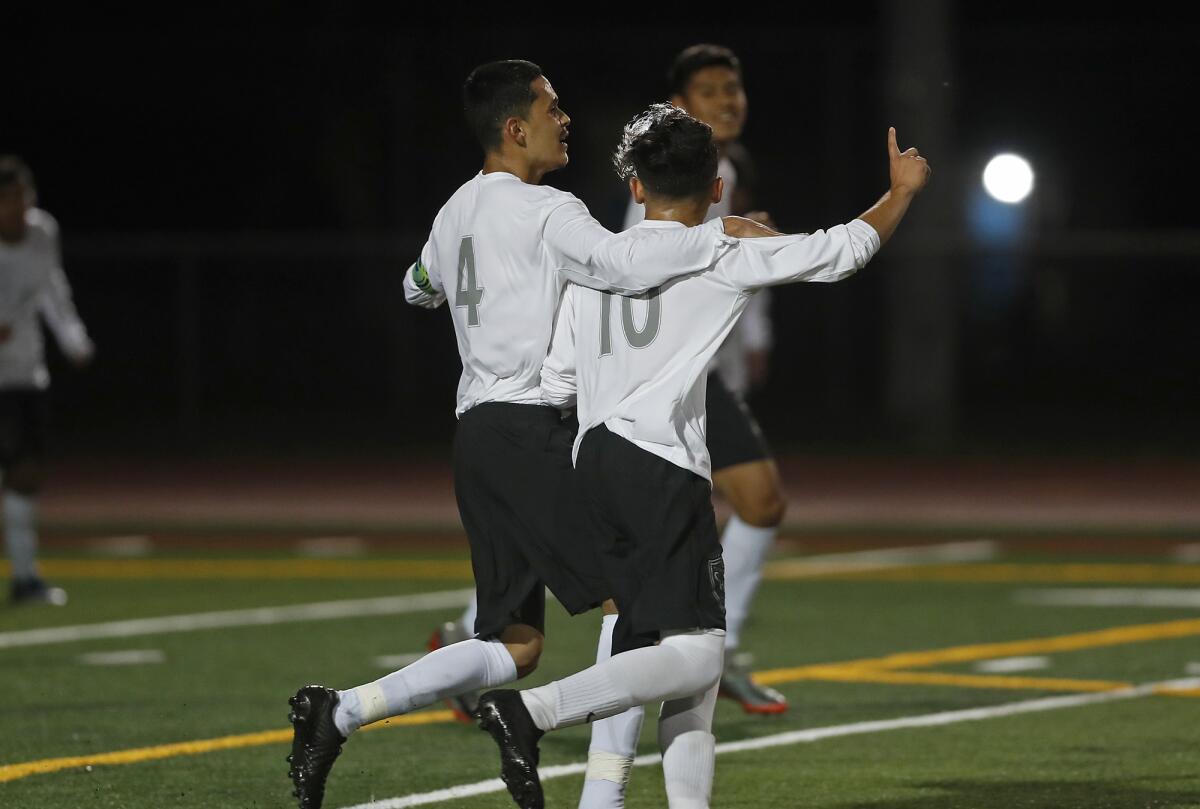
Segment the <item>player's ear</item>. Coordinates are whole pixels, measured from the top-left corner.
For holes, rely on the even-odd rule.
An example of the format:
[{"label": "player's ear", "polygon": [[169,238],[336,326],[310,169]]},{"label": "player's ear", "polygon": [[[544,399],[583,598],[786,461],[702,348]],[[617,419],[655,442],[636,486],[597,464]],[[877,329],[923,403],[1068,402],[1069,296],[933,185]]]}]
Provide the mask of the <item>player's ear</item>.
[{"label": "player's ear", "polygon": [[526,146],[526,135],[524,129],[523,122],[520,118],[513,116],[505,120],[503,127],[503,135],[504,139],[511,140],[517,145],[523,148]]},{"label": "player's ear", "polygon": [[643,185],[639,179],[635,176],[630,178],[629,182],[629,186],[634,203],[645,204],[645,190]]},{"label": "player's ear", "polygon": [[720,202],[723,196],[724,188],[724,183],[723,178],[719,177],[714,179],[711,192],[711,201],[715,204]]}]

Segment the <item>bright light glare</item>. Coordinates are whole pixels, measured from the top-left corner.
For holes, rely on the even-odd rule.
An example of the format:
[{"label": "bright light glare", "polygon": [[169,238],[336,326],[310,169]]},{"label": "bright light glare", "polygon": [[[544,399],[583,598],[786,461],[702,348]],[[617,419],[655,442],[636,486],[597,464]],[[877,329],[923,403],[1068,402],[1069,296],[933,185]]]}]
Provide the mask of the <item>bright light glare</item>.
[{"label": "bright light glare", "polygon": [[997,200],[1005,203],[1014,204],[1023,201],[1030,193],[1033,187],[1034,179],[1033,171],[1028,161],[1016,154],[1000,154],[990,160],[983,173],[983,184],[988,193]]}]

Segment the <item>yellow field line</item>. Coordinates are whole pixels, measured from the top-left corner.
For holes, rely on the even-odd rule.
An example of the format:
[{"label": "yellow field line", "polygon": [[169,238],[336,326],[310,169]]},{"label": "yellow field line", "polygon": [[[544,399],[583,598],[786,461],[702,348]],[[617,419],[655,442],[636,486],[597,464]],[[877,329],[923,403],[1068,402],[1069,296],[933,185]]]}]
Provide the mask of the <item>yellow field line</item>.
[{"label": "yellow field line", "polygon": [[[223,750],[287,742],[293,738],[291,728],[140,748],[90,755],[48,759],[18,764],[0,766],[0,783],[19,779],[34,775],[92,766],[129,764],[175,757],[195,755]],[[389,725],[400,726],[421,725],[452,721],[454,717],[452,711],[440,710],[407,715],[367,726],[362,730],[375,730]]]},{"label": "yellow field line", "polygon": [[1061,691],[1068,692],[1101,692],[1133,687],[1133,683],[1108,681],[987,675],[975,675],[935,672],[893,671],[851,665],[847,666],[814,666],[807,669],[758,673],[754,675],[755,681],[768,685],[801,680],[811,680],[841,682],[862,682],[882,684],[954,686],[965,688]]},{"label": "yellow field line", "polygon": [[764,577],[776,580],[807,579],[868,581],[976,583],[1112,583],[1137,584],[1187,584],[1200,583],[1200,566],[1175,564],[1119,564],[1097,563],[1036,564],[1004,563],[914,565],[901,567],[851,569],[846,567],[831,569],[824,565],[806,566],[802,558],[769,563],[764,569]]},{"label": "yellow field line", "polygon": [[1188,619],[1171,622],[1137,625],[1045,638],[954,647],[938,650],[891,654],[872,661],[862,661],[863,665],[889,669],[907,669],[1043,653],[1073,651],[1142,642],[1200,635],[1200,619]]},{"label": "yellow field line", "polygon": [[1138,625],[1060,636],[996,643],[970,645],[934,650],[899,653],[877,658],[867,658],[835,664],[827,664],[769,670],[757,673],[754,678],[768,685],[800,680],[823,679],[819,674],[830,669],[838,671],[851,668],[871,671],[908,669],[1050,652],[1071,651],[1140,642],[1200,635],[1200,618],[1161,623]]},{"label": "yellow field line", "polygon": [[[1200,635],[1200,619],[1123,627],[1054,637],[895,654],[882,657],[757,672],[754,679],[767,685],[806,680],[900,684],[941,685],[972,688],[1096,692],[1131,687],[1129,683],[1106,681],[972,675],[950,673],[901,671],[897,669],[996,658],[1037,652],[1068,651],[1147,641]],[[91,765],[119,765],[245,747],[290,741],[292,730],[286,729],[73,757],[51,759],[0,766],[0,782]],[[386,720],[364,729],[374,729],[390,725],[407,726],[454,721],[451,711],[429,711]],[[1177,697],[1200,697],[1200,689],[1161,688],[1155,694]]]},{"label": "yellow field line", "polygon": [[226,559],[112,559],[88,560],[48,559],[39,563],[46,576],[55,579],[303,579],[318,578],[341,579],[438,579],[469,580],[473,576],[469,560],[351,560],[305,559],[234,560]]}]

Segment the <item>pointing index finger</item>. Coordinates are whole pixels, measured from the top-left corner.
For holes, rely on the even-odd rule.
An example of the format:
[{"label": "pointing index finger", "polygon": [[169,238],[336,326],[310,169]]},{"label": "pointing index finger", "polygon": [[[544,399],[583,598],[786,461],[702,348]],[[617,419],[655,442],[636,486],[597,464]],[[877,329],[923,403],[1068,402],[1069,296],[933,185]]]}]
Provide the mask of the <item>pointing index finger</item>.
[{"label": "pointing index finger", "polygon": [[888,145],[889,155],[893,158],[900,157],[900,151],[898,147],[895,127],[889,127],[888,134]]}]

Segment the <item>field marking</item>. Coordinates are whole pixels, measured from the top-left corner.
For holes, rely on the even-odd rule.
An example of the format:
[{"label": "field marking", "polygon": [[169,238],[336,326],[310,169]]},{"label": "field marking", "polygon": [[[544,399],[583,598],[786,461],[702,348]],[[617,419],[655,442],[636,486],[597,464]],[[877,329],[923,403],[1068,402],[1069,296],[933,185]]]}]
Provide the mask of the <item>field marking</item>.
[{"label": "field marking", "polygon": [[96,538],[88,542],[88,548],[94,553],[115,557],[130,558],[148,556],[155,548],[150,537],[145,535],[127,535]]},{"label": "field marking", "polygon": [[[753,676],[765,684],[811,680],[821,680],[950,685],[985,688],[1037,688],[1041,690],[1058,690],[1054,686],[1071,682],[1073,690],[1096,691],[1110,694],[1128,688],[1129,684],[1100,681],[1070,681],[1033,678],[994,677],[947,674],[936,672],[902,672],[882,668],[880,664],[893,658],[885,657],[758,672]],[[291,739],[291,729],[286,729],[76,757],[52,759],[0,766],[0,782],[92,764],[122,764],[210,752],[217,750],[283,742]],[[1043,644],[1057,640],[1087,638],[1111,640],[1120,637],[1144,640],[1156,627],[1164,637],[1181,637],[1179,625],[1199,622],[1172,622],[1165,624],[1117,628],[1096,633],[1038,639],[1016,643]],[[372,728],[392,725],[401,726],[454,720],[449,710],[412,714],[377,723]],[[1162,696],[1200,697],[1200,679],[1170,681],[1154,693]],[[991,648],[998,645],[958,647],[921,653],[906,653],[909,658],[923,653],[928,660],[944,653],[956,658],[966,650]],[[435,593],[430,596],[458,595],[461,603],[466,591],[452,593]]]},{"label": "field marking", "polygon": [[823,554],[768,562],[762,570],[765,578],[788,580],[830,576],[839,574],[872,571],[901,567],[952,562],[976,562],[994,559],[999,551],[999,543],[991,540],[970,541],[872,549],[852,552]]},{"label": "field marking", "polygon": [[[1168,563],[1100,564],[1079,563],[1045,564],[967,562],[948,563],[937,554],[955,553],[955,548],[982,555],[987,549],[982,543],[953,543],[926,547],[923,555],[905,557],[904,553],[918,553],[919,547],[860,552],[875,555],[833,554],[770,561],[764,568],[764,577],[774,580],[890,581],[894,582],[1096,584],[1200,584],[1200,566]],[[420,560],[311,558],[307,559],[47,559],[40,563],[47,577],[58,579],[126,580],[135,579],[175,580],[230,579],[318,579],[377,580],[381,579],[472,580],[471,566],[467,559]],[[0,562],[0,578],[8,571],[7,562]]]},{"label": "field marking", "polygon": [[764,684],[775,684],[803,680],[820,679],[817,674],[830,669],[903,670],[946,664],[968,663],[983,660],[1054,652],[1073,651],[1147,641],[1169,639],[1200,635],[1200,618],[1162,623],[1129,626],[1067,635],[997,643],[969,645],[933,650],[897,653],[877,658],[867,658],[835,664],[821,664],[756,672],[754,678]]},{"label": "field marking", "polygon": [[0,634],[0,650],[12,648],[82,641],[238,627],[259,626],[371,616],[393,615],[463,606],[468,603],[473,590],[454,590],[418,594],[201,613],[5,632]]},{"label": "field marking", "polygon": [[160,650],[149,649],[145,650],[131,650],[87,653],[80,656],[79,660],[83,665],[98,666],[115,666],[156,664],[165,663],[167,656]]},{"label": "field marking", "polygon": [[[1155,695],[1163,689],[1196,687],[1200,680],[1183,680],[1143,684],[1105,693],[1050,697],[985,707],[942,712],[884,720],[867,721],[788,732],[753,739],[717,744],[716,755],[722,755],[806,743],[812,743],[828,739],[898,730],[947,726],[953,724],[1092,705]],[[342,809],[403,809],[504,791],[505,785],[497,778],[433,791],[342,807]],[[584,761],[570,764],[540,768],[541,781],[584,773],[587,766]],[[634,766],[642,767],[660,764],[661,758],[656,754],[635,757]]]},{"label": "field marking", "polygon": [[975,675],[944,672],[900,671],[852,665],[833,666],[814,666],[805,671],[792,670],[786,679],[770,676],[754,675],[755,681],[765,684],[776,684],[801,680],[836,682],[860,682],[880,684],[948,686],[979,689],[1035,690],[1075,692],[1106,692],[1131,687],[1131,683],[1120,681],[1086,680],[1059,678],[1041,678],[994,675]]},{"label": "field marking", "polygon": [[340,537],[317,537],[299,540],[296,544],[296,551],[301,556],[312,558],[360,557],[366,555],[369,549],[369,545],[362,537],[344,536]]},{"label": "field marking", "polygon": [[987,674],[999,674],[1047,669],[1050,665],[1050,659],[1044,656],[1020,656],[1018,657],[1001,658],[977,662],[973,667],[976,672]]},{"label": "field marking", "polygon": [[1076,588],[1072,589],[1043,589],[1018,591],[1013,599],[1019,604],[1046,606],[1122,607],[1179,608],[1200,608],[1200,589],[1152,588]]},{"label": "field marking", "polygon": [[1191,563],[1200,562],[1200,543],[1188,543],[1176,546],[1172,552],[1172,557],[1176,562]]},{"label": "field marking", "polygon": [[[468,559],[415,560],[388,559],[368,560],[317,558],[298,559],[45,559],[39,563],[46,577],[57,579],[152,579],[156,580],[169,579],[187,580],[200,579],[432,579],[469,580],[473,577]],[[0,563],[0,574],[4,574],[5,564]]]},{"label": "field marking", "polygon": [[[820,578],[838,581],[877,581],[965,583],[1116,583],[1139,584],[1200,584],[1200,566],[1175,564],[1143,563],[1122,564],[1100,563],[1027,564],[1023,563],[981,563],[977,564],[932,564],[916,566],[895,566],[883,568],[858,570],[842,570],[824,574],[805,575],[801,578]],[[792,576],[779,574],[767,578],[788,579]]]},{"label": "field marking", "polygon": [[[292,740],[293,729],[289,728],[186,742],[161,745],[88,755],[48,759],[0,766],[0,783],[22,779],[30,776],[92,766],[132,764],[175,757],[196,755],[223,750],[287,742]],[[383,721],[364,727],[363,731],[377,730],[389,726],[414,726],[454,721],[454,714],[446,709],[411,714]]]}]

